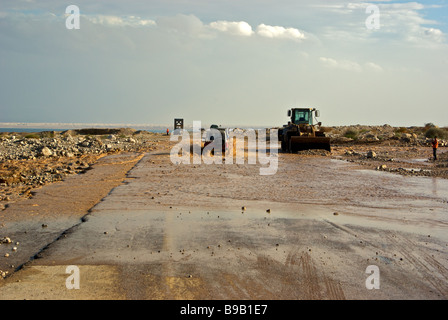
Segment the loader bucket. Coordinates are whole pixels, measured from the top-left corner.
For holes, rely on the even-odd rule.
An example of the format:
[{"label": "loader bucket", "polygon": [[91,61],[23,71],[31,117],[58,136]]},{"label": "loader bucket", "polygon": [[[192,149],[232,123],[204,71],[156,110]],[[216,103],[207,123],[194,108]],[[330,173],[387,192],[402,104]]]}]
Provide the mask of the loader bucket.
[{"label": "loader bucket", "polygon": [[290,139],[290,147],[289,145],[290,152],[295,152],[305,150],[315,149],[319,149],[326,150],[331,152],[331,146],[329,137],[318,137],[298,136],[292,136]]}]

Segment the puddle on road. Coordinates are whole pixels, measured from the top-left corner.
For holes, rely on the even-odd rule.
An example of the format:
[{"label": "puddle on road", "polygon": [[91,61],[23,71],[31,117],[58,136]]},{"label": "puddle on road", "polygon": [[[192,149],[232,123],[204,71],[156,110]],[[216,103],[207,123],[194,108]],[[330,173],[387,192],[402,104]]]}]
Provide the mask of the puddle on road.
[{"label": "puddle on road", "polygon": [[[428,158],[418,159],[410,159],[394,158],[394,161],[403,162],[405,163],[416,164],[430,165],[432,164],[429,160]],[[418,170],[420,169],[416,169],[414,170]]]},{"label": "puddle on road", "polygon": [[175,207],[171,209],[121,210],[103,210],[92,213],[87,220],[76,228],[62,241],[65,245],[55,247],[55,251],[51,252],[52,259],[63,261],[71,257],[83,257],[83,263],[104,263],[110,261],[157,261],[161,259],[168,259],[175,254],[179,259],[183,259],[194,252],[194,256],[198,257],[202,254],[209,254],[214,251],[208,247],[218,250],[218,245],[236,250],[238,246],[244,247],[251,243],[268,239],[272,242],[271,247],[275,247],[275,243],[284,236],[284,227],[289,219],[309,219],[326,214],[324,210],[318,209],[311,212],[271,209],[270,213],[265,210],[247,208],[246,210],[206,210],[194,208],[182,208]]},{"label": "puddle on road", "polygon": [[429,197],[434,197],[446,202],[448,199],[448,180],[446,179],[434,177],[408,176],[403,176],[387,172],[362,169],[357,171],[361,172],[364,176],[384,177],[390,180],[393,183],[384,184],[383,187],[392,189],[394,186],[401,193],[413,195],[421,195]]},{"label": "puddle on road", "polygon": [[[396,174],[392,172],[363,169],[355,169],[355,176],[350,176],[350,178],[364,180],[367,182],[366,178],[377,178],[376,180],[381,182],[380,187],[389,189],[395,192],[402,193],[406,195],[424,196],[432,198],[438,198],[439,202],[446,203],[448,200],[448,179],[434,177],[414,176],[404,176]],[[335,159],[331,159],[331,163],[341,167],[350,165],[345,160]],[[427,159],[414,159],[414,161],[419,162],[427,161]],[[412,170],[419,171],[422,169],[416,169],[408,168],[405,170]]]},{"label": "puddle on road", "polygon": [[94,213],[76,232],[70,235],[70,249],[66,248],[60,254],[65,255],[68,249],[74,256],[78,250],[80,255],[85,254],[85,243],[96,243],[91,249],[90,257],[97,263],[104,263],[108,261],[157,261],[161,259],[188,259],[210,254],[215,250],[231,249],[235,250],[239,247],[273,245],[284,237],[286,230],[300,220],[307,221],[313,220],[322,222],[322,226],[327,229],[329,225],[337,226],[355,226],[371,229],[400,231],[442,238],[446,240],[446,227],[428,224],[392,217],[352,215],[341,212],[337,215],[329,208],[322,206],[310,206],[296,211],[289,208],[272,208],[270,213],[265,210],[248,208],[244,210],[231,210],[187,208],[175,207],[171,209],[159,210],[155,209],[123,211],[110,211],[106,210]]}]

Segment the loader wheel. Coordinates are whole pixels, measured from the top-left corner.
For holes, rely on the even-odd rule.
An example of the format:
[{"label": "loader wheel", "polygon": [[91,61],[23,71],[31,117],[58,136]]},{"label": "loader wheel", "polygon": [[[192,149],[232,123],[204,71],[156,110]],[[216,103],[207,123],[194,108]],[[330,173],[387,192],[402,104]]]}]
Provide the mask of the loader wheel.
[{"label": "loader wheel", "polygon": [[297,148],[293,146],[295,145],[292,144],[292,139],[289,139],[288,143],[289,147],[289,153],[295,153],[297,152]]},{"label": "loader wheel", "polygon": [[288,150],[287,151],[287,146],[286,142],[282,140],[281,142],[281,146],[282,152],[287,152]]}]

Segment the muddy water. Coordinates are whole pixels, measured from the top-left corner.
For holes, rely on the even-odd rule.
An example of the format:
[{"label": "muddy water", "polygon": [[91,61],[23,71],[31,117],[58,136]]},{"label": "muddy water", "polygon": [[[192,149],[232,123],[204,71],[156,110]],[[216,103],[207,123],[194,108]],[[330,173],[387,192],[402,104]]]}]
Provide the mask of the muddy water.
[{"label": "muddy water", "polygon": [[[448,180],[440,178],[424,177],[409,177],[380,171],[356,169],[342,161],[336,160],[331,160],[343,173],[330,176],[324,184],[328,186],[326,195],[330,200],[341,199],[341,203],[333,208],[353,218],[358,217],[357,223],[368,223],[372,226],[426,234],[436,234],[448,242],[446,230],[448,226]],[[338,186],[331,190],[331,185]]]},{"label": "muddy water", "polygon": [[[427,298],[439,299],[448,297],[447,204],[448,185],[445,180],[404,177],[388,173],[359,170],[346,162],[324,158],[303,158],[292,155],[279,155],[279,172],[272,176],[260,176],[255,165],[172,165],[166,152],[145,156],[129,173],[125,183],[117,187],[90,211],[83,222],[68,230],[64,236],[50,245],[29,267],[15,275],[25,280],[20,287],[12,278],[1,290],[20,299],[37,290],[50,294],[68,294],[64,288],[56,290],[53,282],[66,279],[55,266],[77,265],[94,280],[107,276],[103,297],[162,299],[361,299]],[[366,290],[365,268],[372,264],[378,265],[385,277],[380,291]],[[50,277],[45,285],[35,286],[43,280],[36,275]],[[84,290],[83,298],[92,296],[94,291]],[[84,287],[92,289],[91,283],[84,283]]]}]

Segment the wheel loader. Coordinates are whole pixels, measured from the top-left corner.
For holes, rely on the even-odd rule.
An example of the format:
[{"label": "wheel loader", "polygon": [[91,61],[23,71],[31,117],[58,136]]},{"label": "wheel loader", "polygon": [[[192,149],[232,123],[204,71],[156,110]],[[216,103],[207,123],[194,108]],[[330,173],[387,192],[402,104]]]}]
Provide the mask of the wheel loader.
[{"label": "wheel loader", "polygon": [[325,136],[325,134],[321,129],[321,122],[313,123],[315,118],[319,117],[319,111],[314,108],[293,108],[289,110],[287,116],[291,118],[288,124],[279,129],[278,134],[278,138],[281,143],[282,152],[287,152],[294,153],[301,150],[320,149],[331,151],[330,138]]}]

